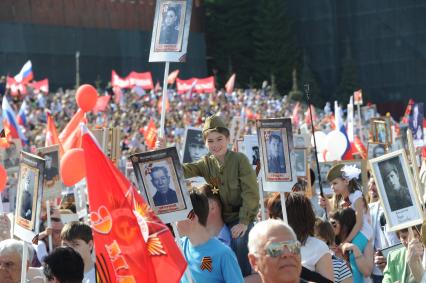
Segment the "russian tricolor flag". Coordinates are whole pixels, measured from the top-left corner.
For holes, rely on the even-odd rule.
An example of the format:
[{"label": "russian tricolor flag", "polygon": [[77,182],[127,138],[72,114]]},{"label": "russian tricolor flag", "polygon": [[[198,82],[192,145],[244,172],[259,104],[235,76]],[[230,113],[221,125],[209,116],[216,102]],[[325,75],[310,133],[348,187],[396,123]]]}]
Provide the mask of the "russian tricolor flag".
[{"label": "russian tricolor flag", "polygon": [[17,120],[18,124],[24,127],[28,126],[27,125],[27,120],[26,115],[28,106],[26,102],[25,99],[21,105],[20,109],[17,116]]},{"label": "russian tricolor flag", "polygon": [[24,65],[21,70],[14,78],[17,83],[27,83],[31,81],[33,79],[32,64],[30,60],[28,60]]},{"label": "russian tricolor flag", "polygon": [[22,132],[18,123],[14,112],[10,105],[6,96],[3,96],[2,107],[3,128],[5,129],[6,137],[16,138],[21,139],[22,142],[27,143],[29,142]]}]

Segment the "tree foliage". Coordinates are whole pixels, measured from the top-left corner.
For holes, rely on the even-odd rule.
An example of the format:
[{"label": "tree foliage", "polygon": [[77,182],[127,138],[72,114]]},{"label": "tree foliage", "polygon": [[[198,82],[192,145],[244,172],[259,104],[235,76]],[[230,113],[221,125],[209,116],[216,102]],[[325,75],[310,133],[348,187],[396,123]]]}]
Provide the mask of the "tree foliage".
[{"label": "tree foliage", "polygon": [[292,87],[292,70],[298,67],[299,55],[294,35],[291,26],[292,22],[288,15],[287,0],[240,0],[236,1],[222,0],[207,0],[205,4],[208,64],[211,71],[216,74],[219,85],[223,85],[231,74],[235,72],[237,76],[237,87],[247,87],[251,84],[259,88],[263,81],[274,78],[279,93],[287,93]]}]

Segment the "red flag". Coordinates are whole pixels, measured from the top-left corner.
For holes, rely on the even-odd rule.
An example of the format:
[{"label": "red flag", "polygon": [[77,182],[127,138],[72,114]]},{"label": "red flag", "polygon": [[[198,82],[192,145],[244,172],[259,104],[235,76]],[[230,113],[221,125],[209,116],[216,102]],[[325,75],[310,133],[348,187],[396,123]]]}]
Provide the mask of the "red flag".
[{"label": "red flag", "polygon": [[235,73],[230,76],[232,77],[230,77],[225,85],[226,93],[232,93],[234,89],[236,75]]},{"label": "red flag", "polygon": [[311,114],[312,112],[312,120],[315,122],[317,118],[315,108],[313,105],[310,105],[311,112],[309,109],[309,106],[307,109],[305,113],[305,123],[308,125],[312,124],[311,123]]},{"label": "red flag", "polygon": [[62,145],[64,152],[68,151],[69,149],[76,148],[80,148],[81,146],[81,134],[80,123],[86,123],[85,113],[80,109],[74,114],[74,115],[62,131],[59,136],[59,140]]},{"label": "red flag", "polygon": [[110,163],[116,175],[117,180],[120,180],[121,185],[120,186],[123,190],[123,192],[132,208],[135,214],[137,219],[147,246],[148,251],[154,267],[156,276],[157,282],[179,282],[186,268],[187,264],[169,229],[155,214],[146,203],[136,190],[117,168]]},{"label": "red flag", "polygon": [[97,99],[97,101],[92,111],[96,114],[96,113],[105,111],[107,107],[111,97],[110,95],[105,95],[107,96],[99,96]]},{"label": "red flag", "polygon": [[294,127],[298,127],[299,123],[299,117],[298,113],[300,108],[300,104],[301,103],[297,102],[294,109],[293,110],[292,118]]},{"label": "red flag", "polygon": [[[213,93],[215,90],[215,83],[214,78],[215,77],[211,76],[210,77],[202,78],[193,78],[186,80],[182,80],[178,78],[176,81],[176,87],[178,94],[181,94],[186,93],[192,88],[194,88],[197,93]],[[195,81],[195,86],[194,84]]]},{"label": "red flag", "polygon": [[367,149],[358,136],[355,136],[354,139],[353,143],[356,150],[360,155],[362,159],[367,159],[368,154]]},{"label": "red flag", "polygon": [[147,128],[144,132],[144,134],[145,142],[149,149],[154,149],[157,137],[157,129],[154,120],[151,118],[147,126]]},{"label": "red flag", "polygon": [[63,149],[59,139],[57,131],[53,118],[50,114],[51,113],[46,113],[47,115],[47,121],[46,134],[45,145],[46,147],[58,144],[60,145],[59,150],[60,148],[60,153],[61,157],[63,154]]},{"label": "red flag", "polygon": [[409,118],[409,116],[411,112],[412,107],[414,104],[415,103],[413,99],[409,99],[409,101],[404,114],[402,121],[403,122],[401,123],[408,124]]},{"label": "red flag", "polygon": [[48,92],[49,94],[49,82],[47,78],[46,79],[39,81],[33,81],[33,82],[29,84],[34,90],[34,94],[35,92],[37,94],[41,92],[40,91],[47,94]]},{"label": "red flag", "polygon": [[167,83],[171,85],[173,85],[179,73],[179,69],[178,69],[174,71],[168,75],[168,78]]},{"label": "red flag", "polygon": [[147,224],[143,218],[140,224],[124,193],[131,189],[130,183],[126,180],[118,178],[113,164],[98,147],[87,132],[83,137],[83,147],[85,155],[87,186],[90,206],[90,216],[96,253],[96,266],[101,282],[123,283],[152,282],[157,282],[151,259],[149,255],[146,243],[141,232],[141,227],[145,228]]}]

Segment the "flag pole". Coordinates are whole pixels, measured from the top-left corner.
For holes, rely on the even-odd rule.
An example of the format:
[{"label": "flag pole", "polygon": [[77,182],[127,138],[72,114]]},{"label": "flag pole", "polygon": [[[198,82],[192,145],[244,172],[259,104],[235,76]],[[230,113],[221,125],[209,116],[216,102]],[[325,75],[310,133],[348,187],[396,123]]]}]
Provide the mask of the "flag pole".
[{"label": "flag pole", "polygon": [[164,139],[165,133],[165,125],[166,105],[166,95],[168,95],[167,90],[167,84],[168,80],[169,68],[170,62],[166,60],[165,65],[164,76],[163,81],[163,85],[162,104],[161,118],[160,127],[159,137]]},{"label": "flag pole", "polygon": [[[310,116],[312,133],[314,144],[315,159],[317,170],[320,193],[321,197],[325,198],[323,191],[321,177],[319,163],[318,158],[318,154],[316,142],[314,126],[311,105],[310,87],[308,83],[304,85],[304,88]],[[327,210],[325,207],[325,213],[326,219],[328,218],[327,214]]]}]

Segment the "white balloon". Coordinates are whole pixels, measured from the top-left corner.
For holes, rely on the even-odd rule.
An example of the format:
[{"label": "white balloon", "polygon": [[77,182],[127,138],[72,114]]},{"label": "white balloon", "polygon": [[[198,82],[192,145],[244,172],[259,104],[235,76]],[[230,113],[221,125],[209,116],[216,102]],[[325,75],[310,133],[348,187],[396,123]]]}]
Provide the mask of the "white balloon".
[{"label": "white balloon", "polygon": [[325,155],[325,161],[337,161],[341,160],[341,156],[336,154],[336,152],[334,151],[327,151]]},{"label": "white balloon", "polygon": [[345,152],[348,144],[345,135],[341,132],[337,130],[335,130],[328,133],[326,140],[326,150],[329,152],[330,158],[337,156],[340,158]]},{"label": "white balloon", "polygon": [[[314,133],[315,135],[315,139],[318,153],[323,153],[326,148],[326,143],[327,137],[325,133],[321,131],[315,131]],[[311,142],[312,147],[314,147],[314,140],[312,135]]]}]

